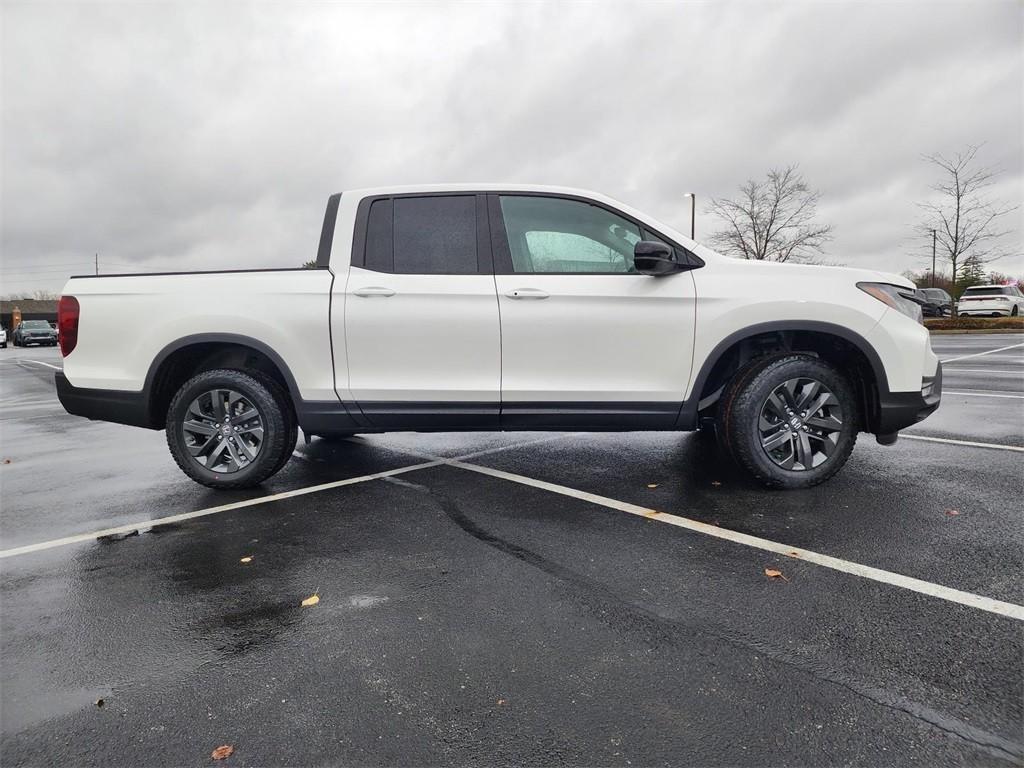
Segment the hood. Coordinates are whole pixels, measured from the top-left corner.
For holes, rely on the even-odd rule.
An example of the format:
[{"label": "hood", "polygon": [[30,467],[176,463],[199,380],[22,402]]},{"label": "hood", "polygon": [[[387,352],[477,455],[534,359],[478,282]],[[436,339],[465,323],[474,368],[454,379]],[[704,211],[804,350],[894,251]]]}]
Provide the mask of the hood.
[{"label": "hood", "polygon": [[[825,266],[803,264],[745,260],[723,256],[711,250],[714,259],[720,263],[737,265],[741,266],[745,274],[755,274],[760,271],[764,271],[766,277],[771,276],[790,275],[811,278],[818,278],[828,281],[835,280],[849,283],[866,282],[885,283],[913,290],[917,287],[913,282],[898,274],[875,270],[851,267]],[[705,256],[710,249],[703,247],[694,250],[700,256]]]}]

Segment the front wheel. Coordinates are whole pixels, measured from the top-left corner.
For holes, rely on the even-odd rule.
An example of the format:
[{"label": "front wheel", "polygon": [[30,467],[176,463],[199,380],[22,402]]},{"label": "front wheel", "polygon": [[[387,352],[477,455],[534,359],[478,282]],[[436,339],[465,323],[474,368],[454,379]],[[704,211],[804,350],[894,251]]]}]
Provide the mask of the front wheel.
[{"label": "front wheel", "polygon": [[858,405],[854,389],[843,375],[831,365],[810,355],[795,354],[770,358],[754,365],[737,378],[738,385],[730,389],[720,411],[720,426],[729,450],[737,462],[760,482],[768,487],[790,489],[811,487],[828,479],[842,468],[853,450],[858,432]]},{"label": "front wheel", "polygon": [[296,438],[294,418],[282,391],[259,378],[237,370],[222,369],[204,372],[187,381],[174,396],[167,413],[166,436],[171,454],[183,472],[197,482],[216,489],[246,488],[257,485],[277,472],[290,457]]}]

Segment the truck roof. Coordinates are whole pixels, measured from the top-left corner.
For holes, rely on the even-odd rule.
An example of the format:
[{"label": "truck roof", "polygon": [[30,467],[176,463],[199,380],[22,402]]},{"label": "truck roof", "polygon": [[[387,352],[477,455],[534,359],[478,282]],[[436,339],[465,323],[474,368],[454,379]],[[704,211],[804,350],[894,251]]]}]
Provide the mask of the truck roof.
[{"label": "truck roof", "polygon": [[392,194],[408,194],[438,192],[479,192],[494,191],[517,192],[542,192],[585,196],[612,200],[606,196],[591,190],[579,188],[511,182],[501,183],[490,182],[482,183],[460,183],[445,183],[387,186],[347,190],[344,194],[362,197]]}]

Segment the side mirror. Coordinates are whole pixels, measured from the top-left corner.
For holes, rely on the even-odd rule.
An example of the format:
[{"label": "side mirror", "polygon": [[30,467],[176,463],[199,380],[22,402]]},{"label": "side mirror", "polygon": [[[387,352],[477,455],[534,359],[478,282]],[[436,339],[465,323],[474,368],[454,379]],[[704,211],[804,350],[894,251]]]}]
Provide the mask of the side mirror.
[{"label": "side mirror", "polygon": [[669,245],[654,241],[639,241],[634,248],[634,264],[638,273],[654,276],[665,275],[680,271],[681,265],[676,261],[673,249]]}]

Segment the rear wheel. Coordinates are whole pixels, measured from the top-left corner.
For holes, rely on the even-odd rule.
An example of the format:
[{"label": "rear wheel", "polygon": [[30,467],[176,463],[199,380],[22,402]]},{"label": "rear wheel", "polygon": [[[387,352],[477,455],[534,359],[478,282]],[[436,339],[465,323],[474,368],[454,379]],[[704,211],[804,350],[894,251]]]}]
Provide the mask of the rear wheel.
[{"label": "rear wheel", "polygon": [[854,389],[843,375],[831,365],[809,355],[792,354],[759,361],[737,376],[720,408],[720,433],[734,459],[764,485],[776,488],[805,488],[819,484],[839,471],[849,458],[857,438],[858,405]]},{"label": "rear wheel", "polygon": [[201,373],[186,382],[175,395],[168,410],[166,424],[168,445],[175,460],[184,473],[201,484],[218,489],[246,488],[259,484],[280,470],[291,455],[297,434],[295,420],[282,390],[262,377],[236,370],[221,369]]}]

